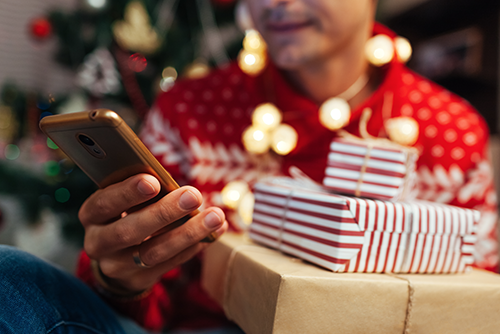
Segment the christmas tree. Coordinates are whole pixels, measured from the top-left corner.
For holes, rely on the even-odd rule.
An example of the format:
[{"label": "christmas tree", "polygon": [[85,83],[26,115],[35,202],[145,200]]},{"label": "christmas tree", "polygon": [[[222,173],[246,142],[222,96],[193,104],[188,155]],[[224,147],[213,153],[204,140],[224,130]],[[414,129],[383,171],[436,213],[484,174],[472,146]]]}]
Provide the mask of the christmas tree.
[{"label": "christmas tree", "polygon": [[[107,0],[82,0],[78,8],[70,13],[55,9],[32,19],[27,30],[40,44],[50,40],[57,40],[57,52],[53,55],[56,62],[74,72],[75,89],[69,93],[61,94],[55,91],[49,94],[24,90],[11,82],[1,83],[0,108],[0,147],[4,154],[0,154],[0,194],[14,195],[23,205],[28,221],[36,223],[44,209],[50,209],[62,218],[65,235],[78,242],[82,241],[83,231],[77,219],[78,209],[86,198],[98,188],[37,128],[39,120],[48,115],[86,110],[93,108],[109,108],[119,113],[133,129],[138,129],[144,116],[151,106],[159,91],[168,91],[179,77],[197,77],[206,75],[211,68],[225,65],[230,60],[236,58],[242,47],[243,29],[235,23],[235,13],[241,11],[233,0],[133,0],[129,1]],[[244,12],[240,16],[239,22],[244,21]]]}]

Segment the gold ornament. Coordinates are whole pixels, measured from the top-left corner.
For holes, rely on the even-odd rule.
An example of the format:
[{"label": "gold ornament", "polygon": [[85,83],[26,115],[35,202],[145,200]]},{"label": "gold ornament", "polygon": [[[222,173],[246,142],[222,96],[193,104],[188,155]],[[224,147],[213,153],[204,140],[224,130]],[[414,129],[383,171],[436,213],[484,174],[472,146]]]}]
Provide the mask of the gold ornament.
[{"label": "gold ornament", "polygon": [[384,123],[390,140],[399,144],[407,146],[411,146],[416,143],[419,133],[419,126],[416,120],[410,117],[401,116],[389,119]]},{"label": "gold ornament", "polygon": [[128,4],[125,10],[124,20],[115,22],[112,27],[114,36],[118,44],[123,48],[128,50],[145,54],[151,54],[157,51],[161,44],[161,40],[153,27],[151,26],[149,17],[143,5],[140,1],[133,1]]},{"label": "gold ornament", "polygon": [[202,78],[206,76],[210,73],[210,68],[205,62],[198,60],[196,60],[184,70],[184,77],[192,79],[197,79]]},{"label": "gold ornament", "polygon": [[243,48],[240,52],[238,56],[238,64],[243,72],[249,75],[255,76],[261,73],[265,67],[267,63],[267,47],[265,42],[260,35],[256,30],[251,29],[246,31],[244,40],[243,41]]},{"label": "gold ornament", "polygon": [[167,67],[163,69],[162,73],[162,77],[159,82],[159,85],[162,91],[166,92],[170,90],[174,85],[178,75],[177,71],[172,67]]},{"label": "gold ornament", "polygon": [[322,104],[319,111],[319,115],[320,123],[327,128],[333,131],[337,130],[342,128],[349,123],[351,114],[350,107],[346,100],[341,98],[335,97],[329,99]]},{"label": "gold ornament", "polygon": [[223,188],[221,192],[222,200],[223,204],[232,209],[237,209],[240,203],[245,195],[250,192],[249,186],[246,182],[242,181],[231,181]]},{"label": "gold ornament", "polygon": [[410,58],[412,54],[412,48],[410,43],[406,38],[399,36],[395,38],[394,42],[398,58],[401,62],[406,63]]},{"label": "gold ornament", "polygon": [[270,103],[265,103],[256,107],[253,113],[252,118],[252,123],[257,126],[264,128],[262,129],[270,130],[275,128],[281,123],[282,117],[281,113],[276,107],[276,106]]},{"label": "gold ornament", "polygon": [[393,59],[394,55],[394,44],[392,40],[389,36],[383,34],[379,34],[370,38],[367,42],[365,46],[365,54],[367,58],[370,63],[376,66],[381,66],[388,63]]},{"label": "gold ornament", "polygon": [[281,155],[286,155],[295,149],[298,139],[298,135],[294,128],[287,124],[280,124],[272,133],[271,142],[271,146],[273,150],[277,153]]},{"label": "gold ornament", "polygon": [[13,140],[17,133],[18,123],[11,108],[7,106],[0,105],[0,143],[9,143]]}]

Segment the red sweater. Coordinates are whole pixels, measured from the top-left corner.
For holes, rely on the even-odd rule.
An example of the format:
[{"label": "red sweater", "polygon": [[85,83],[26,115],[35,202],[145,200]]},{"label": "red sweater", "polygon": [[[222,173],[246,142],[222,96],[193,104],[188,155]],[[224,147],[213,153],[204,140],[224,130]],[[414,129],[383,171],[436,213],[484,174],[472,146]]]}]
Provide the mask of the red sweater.
[{"label": "red sweater", "polygon": [[[318,119],[319,106],[290,87],[277,68],[270,64],[261,75],[254,77],[243,74],[235,63],[217,70],[205,78],[179,82],[168,92],[160,95],[148,116],[142,131],[142,138],[153,153],[179,183],[188,183],[198,188],[203,193],[206,205],[222,205],[219,192],[230,180],[243,179],[251,183],[266,175],[286,175],[290,166],[296,166],[318,182],[323,180],[329,144],[336,134],[321,126]],[[374,112],[368,123],[368,132],[374,136],[385,137],[384,120],[402,115],[413,117],[419,124],[420,133],[416,145],[421,154],[417,166],[418,198],[481,210],[482,214],[478,235],[476,266],[496,271],[498,263],[496,236],[496,203],[492,171],[487,152],[488,128],[483,119],[466,101],[412,72],[396,59],[382,69],[385,76],[383,82],[374,94],[352,112],[351,122],[345,129],[357,136],[360,112],[368,106]],[[199,284],[199,259],[194,259],[183,266],[166,274],[149,295],[140,301],[128,302],[110,301],[115,308],[135,319],[147,328],[158,330],[164,328],[204,328],[228,324],[221,309],[205,295]],[[283,113],[283,123],[291,125],[299,134],[297,149],[283,158],[271,153],[259,156],[246,153],[241,141],[242,131],[251,124],[251,114],[256,105],[264,102],[273,102]],[[94,284],[87,257],[83,254],[77,274],[90,285]],[[395,37],[394,33],[377,24],[373,31]],[[233,213],[226,210],[229,222]]]}]

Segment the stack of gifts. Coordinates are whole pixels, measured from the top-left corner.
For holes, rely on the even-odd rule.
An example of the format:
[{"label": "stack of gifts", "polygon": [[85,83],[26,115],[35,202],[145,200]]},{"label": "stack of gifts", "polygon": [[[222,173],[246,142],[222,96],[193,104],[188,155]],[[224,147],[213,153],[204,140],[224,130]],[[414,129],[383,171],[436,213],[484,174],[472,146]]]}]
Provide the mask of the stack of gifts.
[{"label": "stack of gifts", "polygon": [[349,136],[333,140],[322,187],[290,178],[276,178],[262,181],[254,186],[255,203],[252,223],[249,230],[250,237],[257,242],[303,259],[336,272],[455,273],[467,271],[473,262],[473,251],[476,227],[479,220],[479,212],[473,210],[435,203],[411,200],[409,196],[413,183],[417,154],[414,149],[388,142],[364,140]]},{"label": "stack of gifts", "polygon": [[[471,268],[479,211],[435,203],[414,200],[411,196],[417,156],[413,149],[382,140],[364,140],[347,135],[332,142],[323,184],[317,184],[295,168],[290,171],[292,177],[270,178],[255,184],[252,221],[247,234],[226,234],[206,250],[203,258],[202,285],[212,298],[224,308],[226,315],[248,333],[497,333],[500,323],[494,315],[500,306],[500,276]],[[417,273],[442,274],[469,272],[463,275],[413,275]]]}]

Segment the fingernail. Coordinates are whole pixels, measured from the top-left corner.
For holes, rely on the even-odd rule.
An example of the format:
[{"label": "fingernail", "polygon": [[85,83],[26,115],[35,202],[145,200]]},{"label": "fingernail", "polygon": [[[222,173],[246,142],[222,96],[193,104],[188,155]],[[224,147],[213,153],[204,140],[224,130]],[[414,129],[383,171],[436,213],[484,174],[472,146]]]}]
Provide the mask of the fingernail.
[{"label": "fingernail", "polygon": [[214,212],[211,212],[205,216],[204,223],[207,228],[212,229],[218,227],[222,222],[220,216],[218,215]]},{"label": "fingernail", "polygon": [[187,190],[181,196],[179,200],[179,204],[182,209],[186,210],[193,209],[199,206],[200,204],[198,199],[191,191]]},{"label": "fingernail", "polygon": [[138,190],[143,194],[149,196],[155,194],[156,192],[155,188],[148,182],[144,180],[140,180],[137,186]]}]

